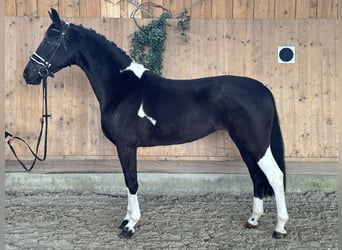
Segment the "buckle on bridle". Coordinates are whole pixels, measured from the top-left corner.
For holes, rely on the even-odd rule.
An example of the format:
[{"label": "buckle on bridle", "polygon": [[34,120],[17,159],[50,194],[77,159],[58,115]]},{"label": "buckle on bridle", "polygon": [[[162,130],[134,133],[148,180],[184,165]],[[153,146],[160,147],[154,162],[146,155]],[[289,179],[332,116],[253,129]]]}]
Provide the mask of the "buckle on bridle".
[{"label": "buckle on bridle", "polygon": [[49,67],[44,66],[42,67],[40,67],[38,73],[42,78],[47,78],[49,76],[53,77],[55,75],[47,68]]},{"label": "buckle on bridle", "polygon": [[50,63],[40,56],[35,52],[34,52],[30,58],[33,61],[39,65],[41,65],[41,66],[38,71],[38,74],[43,78],[47,78],[45,77],[52,76],[53,78],[53,73],[48,69],[51,67],[51,63]]}]

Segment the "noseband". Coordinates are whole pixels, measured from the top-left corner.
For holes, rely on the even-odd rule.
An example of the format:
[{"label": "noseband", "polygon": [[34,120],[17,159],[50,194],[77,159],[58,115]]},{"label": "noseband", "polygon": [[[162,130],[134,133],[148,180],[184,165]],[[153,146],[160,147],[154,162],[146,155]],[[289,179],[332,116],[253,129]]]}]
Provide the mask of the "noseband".
[{"label": "noseband", "polygon": [[60,33],[60,37],[58,39],[56,43],[56,46],[52,54],[48,60],[45,59],[36,52],[35,51],[29,59],[41,66],[38,71],[38,73],[43,79],[48,77],[49,76],[54,76],[54,73],[51,71],[52,61],[58,50],[61,45],[63,44],[65,51],[67,55],[67,47],[65,41],[65,36],[67,31],[69,27],[69,23],[65,23],[65,24],[62,31],[61,31],[57,29],[51,29],[53,30]]}]

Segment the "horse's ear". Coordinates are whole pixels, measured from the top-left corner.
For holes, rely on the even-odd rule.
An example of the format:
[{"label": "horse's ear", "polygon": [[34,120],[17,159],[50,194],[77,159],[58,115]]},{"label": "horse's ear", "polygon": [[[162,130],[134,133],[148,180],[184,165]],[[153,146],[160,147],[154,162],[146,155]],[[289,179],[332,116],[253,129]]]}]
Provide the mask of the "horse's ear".
[{"label": "horse's ear", "polygon": [[48,12],[50,17],[52,21],[57,27],[57,28],[61,28],[62,26],[62,22],[57,11],[53,8],[51,8],[51,13],[50,11]]}]

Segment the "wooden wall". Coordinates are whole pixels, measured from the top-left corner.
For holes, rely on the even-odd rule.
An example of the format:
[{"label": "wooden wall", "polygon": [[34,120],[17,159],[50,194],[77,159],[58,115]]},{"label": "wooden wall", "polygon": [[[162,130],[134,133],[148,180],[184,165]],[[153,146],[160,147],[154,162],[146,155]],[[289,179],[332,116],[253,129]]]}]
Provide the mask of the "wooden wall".
[{"label": "wooden wall", "polygon": [[[264,18],[269,19],[288,18],[292,19],[297,18],[308,18],[312,19],[321,18],[337,18],[338,0],[203,0],[203,2],[190,10],[190,14],[193,19],[200,18],[211,19],[224,18],[245,18],[254,19]],[[6,0],[6,16],[47,16],[47,11],[52,7],[58,9],[61,15],[67,17],[102,17],[129,18],[131,13],[136,8],[124,0],[29,0]],[[173,15],[178,13],[198,0],[153,0],[152,2],[159,4],[170,10]],[[154,12],[155,16],[159,15],[160,10],[155,8]],[[140,3],[151,1],[149,0],[133,0]],[[142,17],[139,11],[137,17]]]},{"label": "wooden wall", "polygon": [[[192,78],[223,74],[233,74],[253,77],[265,83],[272,91],[276,100],[281,122],[286,149],[286,157],[290,160],[331,160],[337,158],[337,96],[336,49],[337,34],[336,29],[337,19],[299,19],[295,20],[263,19],[253,20],[247,19],[192,19],[189,43],[184,43],[176,29],[176,20],[170,20],[164,66],[164,76],[174,78]],[[92,90],[83,72],[78,67],[70,67],[56,74],[55,78],[49,80],[49,105],[52,115],[50,128],[48,153],[50,159],[97,159],[116,158],[116,148],[105,139],[101,132],[98,105]],[[6,129],[28,140],[32,145],[35,141],[38,132],[41,101],[41,87],[24,85],[22,73],[30,55],[39,44],[50,22],[49,18],[13,17],[6,17],[6,78],[5,93]],[[225,132],[219,132],[193,143],[174,146],[139,149],[139,157],[146,159],[201,159],[223,160],[240,158],[236,149]],[[136,29],[134,22],[130,19],[96,18],[66,18],[70,22],[79,23],[92,28],[103,34],[127,51],[129,46],[129,37]],[[296,64],[277,64],[277,49],[278,45],[291,45],[296,47]],[[19,155],[30,156],[21,146],[15,142]],[[11,153],[7,150],[6,157],[12,159]],[[142,23],[149,20],[141,19]]]}]

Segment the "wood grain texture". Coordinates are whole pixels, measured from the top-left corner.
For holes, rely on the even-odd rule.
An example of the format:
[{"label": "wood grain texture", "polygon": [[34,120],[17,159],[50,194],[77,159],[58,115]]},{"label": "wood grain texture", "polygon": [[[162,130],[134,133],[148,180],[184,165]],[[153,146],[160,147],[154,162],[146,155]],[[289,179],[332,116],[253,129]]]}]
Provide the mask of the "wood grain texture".
[{"label": "wood grain texture", "polygon": [[[230,18],[247,19],[282,19],[286,18],[334,19],[338,19],[338,0],[204,0],[199,4],[189,10],[188,14],[194,19],[226,19]],[[47,11],[52,7],[57,9],[63,17],[100,17],[123,18],[129,18],[131,14],[136,8],[126,0],[46,0],[42,1],[34,0],[6,0],[6,16],[48,16]],[[174,16],[198,1],[196,0],[134,0],[137,4],[151,2],[161,5],[170,11]],[[159,8],[149,8],[145,6],[145,9],[158,18],[163,10]],[[138,11],[135,18],[147,18],[148,16]]]}]

